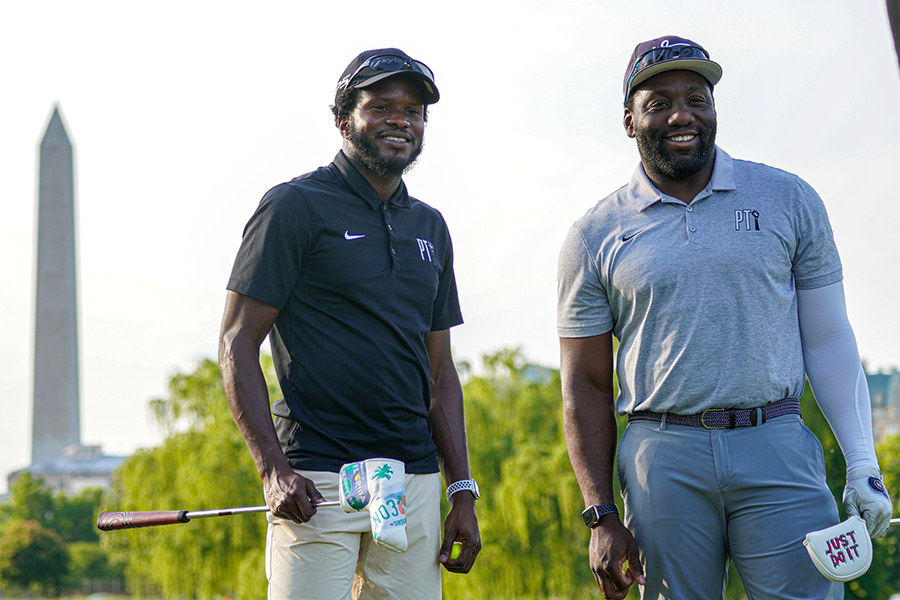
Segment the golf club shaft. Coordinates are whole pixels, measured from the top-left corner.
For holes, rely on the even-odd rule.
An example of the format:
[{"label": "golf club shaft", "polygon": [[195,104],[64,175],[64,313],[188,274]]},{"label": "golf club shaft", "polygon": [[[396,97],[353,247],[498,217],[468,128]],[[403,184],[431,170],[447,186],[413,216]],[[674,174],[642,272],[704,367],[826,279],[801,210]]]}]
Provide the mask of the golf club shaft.
[{"label": "golf club shaft", "polygon": [[[166,511],[133,511],[129,512],[109,511],[101,513],[97,522],[97,527],[104,531],[155,526],[188,522],[192,519],[258,512],[266,512],[270,509],[266,506],[255,506],[201,511],[186,511],[182,510]],[[341,505],[339,501],[326,501],[315,505],[316,507]]]},{"label": "golf club shaft", "polygon": [[[196,511],[186,512],[185,517],[189,519],[204,518],[208,517],[225,516],[248,513],[263,512],[269,512],[268,506],[254,506],[252,507],[244,507],[216,510]],[[340,505],[340,501],[326,501],[313,505],[317,507],[323,506],[335,506]]]}]

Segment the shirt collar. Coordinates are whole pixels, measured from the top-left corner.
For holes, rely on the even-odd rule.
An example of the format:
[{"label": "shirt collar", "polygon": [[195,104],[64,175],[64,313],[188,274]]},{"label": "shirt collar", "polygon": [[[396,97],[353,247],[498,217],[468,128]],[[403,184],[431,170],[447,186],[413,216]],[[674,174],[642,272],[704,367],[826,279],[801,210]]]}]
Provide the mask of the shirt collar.
[{"label": "shirt collar", "polygon": [[[338,175],[352,190],[356,194],[367,202],[375,210],[385,202],[377,193],[371,185],[341,150],[336,156],[332,164]],[[405,183],[401,180],[400,184],[391,198],[385,201],[389,204],[402,208],[410,208],[410,200]]]},{"label": "shirt collar", "polygon": [[[643,211],[656,202],[664,202],[666,197],[654,186],[644,171],[642,163],[638,163],[628,186],[628,191],[639,212]],[[698,199],[705,197],[714,192],[736,190],[734,180],[733,159],[724,151],[716,145],[715,153],[714,166],[710,181],[706,188],[698,195]]]}]

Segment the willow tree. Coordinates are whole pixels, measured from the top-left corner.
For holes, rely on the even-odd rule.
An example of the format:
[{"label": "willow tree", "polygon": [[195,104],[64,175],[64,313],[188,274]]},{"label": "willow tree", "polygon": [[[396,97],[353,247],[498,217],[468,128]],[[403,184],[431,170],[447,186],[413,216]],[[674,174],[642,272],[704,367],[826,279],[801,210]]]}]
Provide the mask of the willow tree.
[{"label": "willow tree", "polygon": [[[264,504],[261,485],[254,465],[234,424],[228,408],[217,364],[211,360],[203,360],[192,373],[178,373],[169,380],[168,397],[152,400],[151,407],[155,418],[168,434],[165,441],[158,447],[138,451],[119,468],[107,501],[108,510],[198,510]],[[167,597],[207,598],[226,595],[249,598],[264,597],[266,588],[263,558],[266,521],[260,513],[219,519],[196,520],[187,524],[108,532],[103,537],[104,548],[123,562],[129,589],[135,594],[161,593]],[[271,360],[264,356],[264,369],[272,382]],[[270,384],[270,394],[277,394],[277,388]]]}]

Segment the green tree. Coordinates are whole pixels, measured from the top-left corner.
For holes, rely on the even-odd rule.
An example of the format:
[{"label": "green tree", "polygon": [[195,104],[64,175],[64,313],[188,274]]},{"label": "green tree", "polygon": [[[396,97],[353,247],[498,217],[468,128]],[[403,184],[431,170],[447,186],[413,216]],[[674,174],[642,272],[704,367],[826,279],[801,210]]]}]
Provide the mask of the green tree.
[{"label": "green tree", "polygon": [[111,580],[116,579],[121,580],[125,577],[122,569],[111,562],[109,556],[101,547],[99,542],[76,542],[66,545],[70,559],[69,570],[69,587],[76,590],[84,580]]},{"label": "green tree", "polygon": [[469,450],[473,476],[482,482],[486,492],[477,507],[484,547],[472,571],[466,575],[443,574],[445,597],[457,599],[581,598],[589,597],[595,587],[587,559],[588,534],[578,515],[583,508],[581,494],[569,462],[563,432],[559,370],[528,365],[519,350],[503,350],[483,358],[485,375],[471,378],[464,386]]},{"label": "green tree", "polygon": [[42,478],[33,476],[30,472],[26,471],[19,476],[10,488],[11,502],[2,509],[3,520],[13,519],[45,522],[52,518],[55,508],[52,490],[45,484]]},{"label": "green tree", "polygon": [[0,537],[0,579],[11,584],[28,590],[57,595],[62,591],[69,565],[69,555],[60,536],[53,531],[44,527],[36,520],[15,520],[8,523]]},{"label": "green tree", "polygon": [[[117,471],[107,504],[119,510],[198,510],[263,504],[260,479],[229,412],[217,364],[211,360],[203,360],[192,373],[178,373],[169,380],[169,396],[150,402],[156,419],[169,434],[161,446],[136,452]],[[109,554],[119,557],[131,592],[144,594],[160,591],[166,596],[208,598],[241,592],[242,597],[261,597],[265,595],[266,584],[261,550],[264,545],[266,521],[262,515],[245,515],[222,519],[204,519],[181,525],[110,532],[104,535],[102,544]],[[263,357],[263,365],[270,382],[274,380],[271,358]],[[277,392],[277,386],[270,384],[270,392]]]},{"label": "green tree", "polygon": [[61,493],[56,493],[40,478],[26,471],[17,478],[10,490],[11,502],[0,511],[0,524],[9,520],[32,521],[40,522],[42,526],[59,534],[65,543],[78,542],[96,542],[100,539],[93,523],[102,502],[103,491],[99,488],[89,488],[72,497]]}]

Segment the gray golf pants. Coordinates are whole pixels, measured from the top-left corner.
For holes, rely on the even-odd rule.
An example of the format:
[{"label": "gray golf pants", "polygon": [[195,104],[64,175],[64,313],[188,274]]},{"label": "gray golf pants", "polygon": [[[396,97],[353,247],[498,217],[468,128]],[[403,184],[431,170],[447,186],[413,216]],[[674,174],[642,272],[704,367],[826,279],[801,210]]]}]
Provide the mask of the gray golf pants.
[{"label": "gray golf pants", "polygon": [[625,501],[625,525],[632,531],[642,551],[647,582],[642,594],[643,599],[710,600],[723,598],[729,558],[734,561],[750,600],[842,600],[844,585],[827,580],[816,570],[802,542],[807,533],[839,523],[836,503],[826,485],[822,445],[797,415],[786,415],[754,427],[723,430],[635,421],[629,424],[618,446],[617,467]]}]

